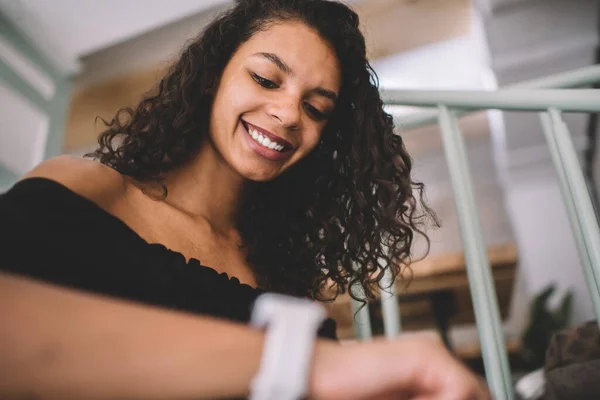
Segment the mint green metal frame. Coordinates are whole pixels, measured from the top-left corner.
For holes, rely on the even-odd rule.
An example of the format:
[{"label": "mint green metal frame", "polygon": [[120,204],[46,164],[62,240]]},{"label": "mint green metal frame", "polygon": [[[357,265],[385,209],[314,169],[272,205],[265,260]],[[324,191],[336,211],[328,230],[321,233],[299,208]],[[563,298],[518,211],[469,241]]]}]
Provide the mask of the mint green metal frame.
[{"label": "mint green metal frame", "polygon": [[[35,107],[50,118],[44,158],[50,158],[61,154],[62,152],[66,121],[71,89],[71,79],[59,70],[39,51],[35,45],[12,24],[7,17],[0,13],[0,36],[4,38],[18,50],[20,54],[42,71],[47,77],[51,79],[55,87],[54,96],[50,99],[46,99],[28,82],[16,71],[0,59],[0,80],[6,83],[10,89],[24,97]],[[9,186],[17,180],[18,176],[11,171],[0,170],[0,186]]]},{"label": "mint green metal frame", "polygon": [[576,241],[581,261],[598,321],[600,321],[600,230],[593,206],[570,133],[561,116],[561,112],[555,108],[549,108],[547,112],[540,115],[543,128],[549,147],[553,161],[556,167],[563,196]]},{"label": "mint green metal frame", "polygon": [[[351,301],[351,307],[354,318],[354,323],[355,337],[360,340],[370,340],[373,335],[370,320],[370,315],[368,306],[352,298]],[[350,287],[350,290],[356,298],[364,299],[366,298],[365,293],[359,282]]]},{"label": "mint green metal frame", "polygon": [[[487,380],[494,398],[512,400],[514,395],[495,289],[478,218],[472,181],[468,165],[463,137],[455,118],[476,111],[491,109],[540,112],[542,125],[559,178],[564,200],[573,229],[584,272],[586,276],[598,321],[600,321],[600,230],[586,184],[569,131],[561,116],[561,112],[600,112],[600,91],[588,89],[567,89],[584,87],[600,81],[600,64],[520,83],[498,91],[381,91],[386,105],[428,107],[437,109],[404,116],[396,121],[397,126],[404,130],[439,122],[457,209],[477,327],[479,332]],[[391,285],[390,290],[382,290],[381,301],[386,336],[392,338],[401,332],[395,285]],[[370,339],[372,335],[367,307],[357,311],[359,303],[353,301],[353,310],[358,312],[355,324],[357,338]],[[383,287],[389,286],[391,277],[386,275]],[[357,288],[354,293],[360,296],[362,292]]]},{"label": "mint green metal frame", "polygon": [[[600,68],[595,65],[578,69],[523,82],[508,86],[503,90],[512,89],[550,89],[573,88],[579,88],[589,86],[596,82],[600,82]],[[406,130],[435,123],[437,122],[438,114],[436,110],[428,110],[401,117],[395,120],[397,127]],[[457,115],[459,117],[470,112],[483,110],[486,107],[480,107],[466,111],[458,110]],[[385,101],[391,91],[382,91],[382,96]],[[432,103],[428,107],[435,107],[436,104]],[[397,105],[409,105],[405,104],[394,103]],[[474,103],[473,106],[478,107]]]},{"label": "mint green metal frame", "polygon": [[476,204],[471,175],[469,170],[464,139],[459,128],[455,117],[445,105],[439,105],[440,125],[456,206],[461,236],[463,240],[468,279],[473,301],[474,311],[482,347],[489,355],[484,357],[484,363],[488,378],[488,383],[493,393],[506,393],[511,391],[512,383],[500,319],[500,314],[489,262],[478,216],[476,210]]}]

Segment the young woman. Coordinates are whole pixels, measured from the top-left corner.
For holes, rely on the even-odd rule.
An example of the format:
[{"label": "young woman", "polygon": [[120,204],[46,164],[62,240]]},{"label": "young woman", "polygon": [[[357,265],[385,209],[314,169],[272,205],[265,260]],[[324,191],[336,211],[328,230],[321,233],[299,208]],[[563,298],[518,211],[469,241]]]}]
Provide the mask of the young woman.
[{"label": "young woman", "polygon": [[[253,301],[265,290],[325,301],[329,282],[338,290],[358,281],[370,295],[386,267],[396,276],[409,258],[411,242],[423,215],[416,209],[422,187],[411,179],[411,161],[399,137],[393,133],[392,118],[383,111],[379,93],[367,60],[356,14],[340,3],[318,0],[243,0],[212,23],[199,38],[190,44],[157,87],[133,110],[121,109],[102,134],[93,160],[60,157],[43,163],[0,198],[0,241],[2,248],[0,287],[0,398],[56,399],[192,399],[246,396],[260,361],[264,333],[246,326]],[[308,391],[314,399],[374,399],[384,398],[487,399],[486,389],[436,342],[411,337],[344,346],[327,339],[316,340]],[[335,326],[330,319],[318,331],[322,338],[335,338]]]}]

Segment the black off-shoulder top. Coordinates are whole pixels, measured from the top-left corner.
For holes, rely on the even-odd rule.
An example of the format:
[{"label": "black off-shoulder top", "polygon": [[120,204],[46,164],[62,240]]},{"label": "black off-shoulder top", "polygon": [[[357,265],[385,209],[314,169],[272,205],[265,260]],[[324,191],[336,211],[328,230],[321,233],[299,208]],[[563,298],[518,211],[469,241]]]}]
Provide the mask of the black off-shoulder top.
[{"label": "black off-shoulder top", "polygon": [[[55,181],[43,178],[30,178],[21,181],[0,197],[0,270],[26,276],[51,283],[170,309],[222,318],[245,323],[249,321],[253,301],[265,291],[240,283],[238,279],[216,271],[195,259],[187,261],[183,254],[167,249],[164,245],[147,242],[122,221],[94,203]],[[329,318],[319,330],[319,337],[336,339],[335,322]]]}]

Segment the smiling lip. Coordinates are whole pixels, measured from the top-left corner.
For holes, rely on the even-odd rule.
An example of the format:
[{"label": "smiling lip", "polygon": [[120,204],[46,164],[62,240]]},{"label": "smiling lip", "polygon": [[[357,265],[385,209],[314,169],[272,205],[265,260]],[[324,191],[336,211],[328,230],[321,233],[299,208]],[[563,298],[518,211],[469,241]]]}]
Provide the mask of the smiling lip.
[{"label": "smiling lip", "polygon": [[295,147],[292,144],[278,136],[275,135],[270,132],[263,129],[259,127],[249,123],[246,121],[242,120],[242,121],[246,128],[250,127],[256,130],[266,137],[271,141],[281,145],[284,147],[284,151],[291,150]]},{"label": "smiling lip", "polygon": [[[290,158],[295,150],[290,143],[274,135],[244,121],[241,124],[244,132],[244,137],[249,147],[258,155],[271,161],[282,161]],[[261,135],[263,135],[285,148],[281,151],[265,147],[254,140],[247,129],[250,127],[259,131]],[[274,139],[270,139],[272,135]]]}]

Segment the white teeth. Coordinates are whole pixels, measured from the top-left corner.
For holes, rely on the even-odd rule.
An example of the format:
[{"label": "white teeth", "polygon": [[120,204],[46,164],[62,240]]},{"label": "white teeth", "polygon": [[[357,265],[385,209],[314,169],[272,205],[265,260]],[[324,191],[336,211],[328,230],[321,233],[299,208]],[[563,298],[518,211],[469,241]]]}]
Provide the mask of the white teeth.
[{"label": "white teeth", "polygon": [[272,149],[279,151],[283,151],[284,147],[284,146],[277,143],[264,136],[255,129],[250,127],[248,127],[248,132],[252,138],[263,146],[267,148]]}]

